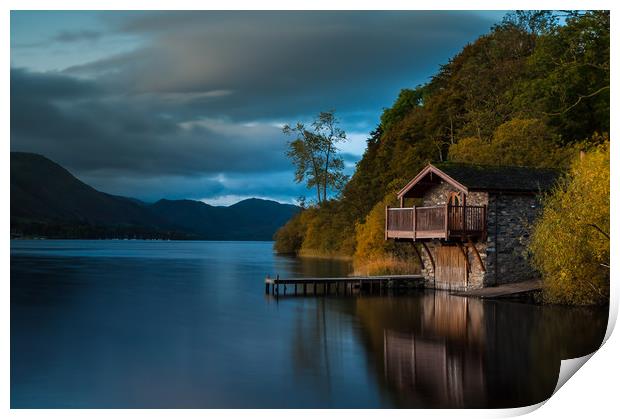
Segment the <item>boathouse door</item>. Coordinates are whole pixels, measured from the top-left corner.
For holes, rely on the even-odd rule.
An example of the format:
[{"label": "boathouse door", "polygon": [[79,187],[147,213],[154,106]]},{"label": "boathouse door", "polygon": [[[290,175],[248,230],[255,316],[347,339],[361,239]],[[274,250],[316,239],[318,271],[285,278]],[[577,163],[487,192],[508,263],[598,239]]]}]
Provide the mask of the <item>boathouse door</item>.
[{"label": "boathouse door", "polygon": [[442,284],[445,288],[454,289],[462,289],[466,287],[467,283],[467,263],[464,254],[458,246],[440,246],[436,248],[436,268],[435,281]]}]

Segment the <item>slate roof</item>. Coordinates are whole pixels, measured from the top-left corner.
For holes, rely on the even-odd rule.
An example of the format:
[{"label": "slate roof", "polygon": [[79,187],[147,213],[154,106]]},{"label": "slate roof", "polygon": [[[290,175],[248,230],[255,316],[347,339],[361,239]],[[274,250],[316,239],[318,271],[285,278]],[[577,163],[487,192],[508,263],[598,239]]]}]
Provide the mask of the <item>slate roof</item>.
[{"label": "slate roof", "polygon": [[559,170],[546,168],[536,168],[520,166],[491,166],[456,163],[441,163],[432,165],[471,190],[488,190],[514,192],[535,192],[548,190],[554,185],[560,174]]}]

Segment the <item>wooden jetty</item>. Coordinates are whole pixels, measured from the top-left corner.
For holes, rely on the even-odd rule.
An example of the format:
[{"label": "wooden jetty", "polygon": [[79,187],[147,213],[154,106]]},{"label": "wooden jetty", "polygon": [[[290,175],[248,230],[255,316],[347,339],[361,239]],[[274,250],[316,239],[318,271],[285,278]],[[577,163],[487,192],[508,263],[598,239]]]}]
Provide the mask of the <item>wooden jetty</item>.
[{"label": "wooden jetty", "polygon": [[506,298],[515,297],[521,294],[542,290],[542,281],[538,280],[529,280],[531,281],[526,281],[511,283],[479,289],[453,293],[453,295],[468,297],[487,298]]},{"label": "wooden jetty", "polygon": [[366,290],[371,293],[376,292],[382,293],[386,289],[390,288],[411,287],[420,287],[424,284],[422,275],[401,275],[367,276],[296,278],[280,278],[279,275],[274,278],[267,276],[265,279],[265,293],[274,295],[275,296],[286,295],[288,290],[289,295],[325,295],[329,294],[344,295],[350,295],[357,291]]}]

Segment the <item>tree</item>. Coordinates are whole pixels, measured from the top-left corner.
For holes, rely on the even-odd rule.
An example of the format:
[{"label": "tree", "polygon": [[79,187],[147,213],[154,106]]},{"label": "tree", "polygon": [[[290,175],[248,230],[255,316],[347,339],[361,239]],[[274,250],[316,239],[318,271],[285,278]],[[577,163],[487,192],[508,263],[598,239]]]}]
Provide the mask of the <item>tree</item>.
[{"label": "tree", "polygon": [[511,26],[517,28],[522,31],[535,35],[542,35],[548,33],[557,28],[559,16],[551,10],[519,10],[507,13],[502,20],[500,27],[507,27]]},{"label": "tree", "polygon": [[534,263],[543,275],[544,285],[544,297],[550,302],[574,304],[608,303],[610,274],[609,270],[610,246],[610,164],[609,143],[605,142],[573,162],[570,171],[557,187],[544,201],[543,214],[535,224],[530,246]]},{"label": "tree", "polygon": [[346,132],[339,127],[339,121],[336,117],[334,111],[321,112],[311,124],[310,129],[300,121],[293,127],[287,124],[283,128],[283,132],[287,135],[295,136],[295,140],[289,141],[287,155],[295,165],[295,179],[298,184],[305,180],[308,188],[315,188],[317,195],[317,204],[327,201],[328,191],[341,191],[348,178],[343,172],[344,166],[343,159],[338,156],[337,144],[346,141]]},{"label": "tree", "polygon": [[565,25],[556,26],[551,32],[538,38],[535,49],[529,58],[527,68],[530,79],[526,82],[520,84],[513,105],[528,117],[545,118],[547,124],[555,128],[562,137],[564,144],[584,139],[596,132],[609,132],[610,84],[610,11],[589,11],[582,13],[570,13]]},{"label": "tree", "polygon": [[388,187],[389,191],[384,198],[375,204],[363,221],[356,223],[355,234],[356,240],[355,252],[353,256],[353,264],[356,274],[365,275],[410,274],[419,272],[420,268],[413,246],[409,243],[404,242],[386,241],[384,237],[385,213],[385,206],[397,204],[396,193],[406,179],[395,179]]},{"label": "tree", "polygon": [[481,140],[476,137],[463,138],[457,143],[450,146],[449,153],[449,160],[458,162],[491,165],[516,165],[538,167],[563,167],[569,163],[571,157],[577,155],[577,147],[559,147],[556,134],[539,119],[514,119],[501,125],[494,131],[492,139],[488,141]]}]

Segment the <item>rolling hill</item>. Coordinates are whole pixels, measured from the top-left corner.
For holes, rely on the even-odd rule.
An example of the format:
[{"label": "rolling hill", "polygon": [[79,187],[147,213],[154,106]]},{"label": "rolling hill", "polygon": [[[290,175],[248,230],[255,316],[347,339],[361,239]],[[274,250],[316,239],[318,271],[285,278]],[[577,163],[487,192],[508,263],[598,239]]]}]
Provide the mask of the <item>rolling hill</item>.
[{"label": "rolling hill", "polygon": [[199,201],[185,200],[161,200],[151,204],[132,198],[121,197],[101,192],[82,182],[61,166],[39,154],[16,152],[11,152],[11,233],[13,237],[36,236],[59,238],[153,238],[180,239],[231,240],[271,240],[274,233],[281,226],[299,209],[295,206],[262,199],[249,199],[228,207],[212,206]]}]

